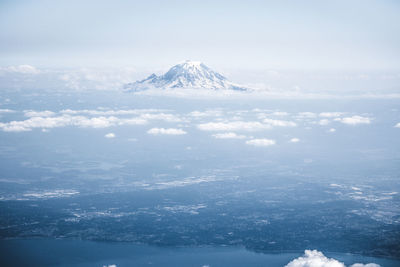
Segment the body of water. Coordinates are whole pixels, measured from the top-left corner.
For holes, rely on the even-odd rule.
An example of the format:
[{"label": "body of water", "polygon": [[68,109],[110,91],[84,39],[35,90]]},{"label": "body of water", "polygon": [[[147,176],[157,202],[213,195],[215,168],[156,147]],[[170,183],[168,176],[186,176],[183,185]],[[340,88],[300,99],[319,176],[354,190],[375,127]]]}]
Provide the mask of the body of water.
[{"label": "body of water", "polygon": [[[172,266],[227,266],[231,267],[240,266],[284,266],[292,260],[302,255],[304,252],[271,254],[257,253],[236,247],[208,247],[174,248],[156,247],[138,244],[117,242],[100,242],[73,240],[26,239],[0,241],[1,254],[0,261],[0,266],[77,266],[81,267],[92,266],[104,266],[115,265],[119,267],[124,266],[161,266],[165,267]],[[362,256],[349,254],[331,253],[326,252],[325,255],[330,258],[334,258],[348,265],[356,263],[376,263],[384,267],[393,267],[400,266],[400,261],[389,259]]]}]

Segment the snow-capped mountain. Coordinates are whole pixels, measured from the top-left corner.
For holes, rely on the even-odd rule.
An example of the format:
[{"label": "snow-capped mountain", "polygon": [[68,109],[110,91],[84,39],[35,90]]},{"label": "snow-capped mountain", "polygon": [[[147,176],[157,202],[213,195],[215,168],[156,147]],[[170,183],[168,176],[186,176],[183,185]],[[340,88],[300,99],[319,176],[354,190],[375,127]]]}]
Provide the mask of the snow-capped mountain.
[{"label": "snow-capped mountain", "polygon": [[202,63],[200,62],[188,60],[172,67],[163,75],[158,76],[154,74],[151,75],[146,79],[127,84],[123,87],[126,91],[139,91],[154,88],[168,89],[175,88],[188,88],[221,90],[237,90],[244,91],[249,89],[229,81],[222,75],[212,70]]}]

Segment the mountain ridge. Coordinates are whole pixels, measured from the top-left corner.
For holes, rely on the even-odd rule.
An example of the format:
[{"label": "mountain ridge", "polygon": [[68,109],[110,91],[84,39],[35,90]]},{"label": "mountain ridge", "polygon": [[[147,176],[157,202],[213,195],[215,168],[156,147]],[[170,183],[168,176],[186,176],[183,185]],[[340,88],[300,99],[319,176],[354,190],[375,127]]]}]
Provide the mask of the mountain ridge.
[{"label": "mountain ridge", "polygon": [[250,89],[232,82],[222,75],[214,71],[201,62],[195,61],[187,60],[170,68],[165,74],[158,76],[154,73],[142,80],[126,84],[123,88],[128,91],[140,91],[155,88],[165,89],[186,88],[222,90],[228,90],[245,91]]}]

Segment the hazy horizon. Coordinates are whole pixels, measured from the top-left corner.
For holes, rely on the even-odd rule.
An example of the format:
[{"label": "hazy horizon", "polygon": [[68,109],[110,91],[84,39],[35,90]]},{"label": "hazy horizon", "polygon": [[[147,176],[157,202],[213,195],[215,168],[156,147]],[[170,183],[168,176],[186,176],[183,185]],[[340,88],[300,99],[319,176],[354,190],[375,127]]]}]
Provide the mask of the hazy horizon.
[{"label": "hazy horizon", "polygon": [[165,68],[187,59],[202,61],[216,68],[255,69],[358,70],[400,70],[400,25],[400,3],[396,1],[336,1],[332,2],[310,1],[295,2],[279,1],[150,1],[1,1],[0,6],[0,66],[28,64],[38,67],[112,67],[131,66],[141,68]]}]

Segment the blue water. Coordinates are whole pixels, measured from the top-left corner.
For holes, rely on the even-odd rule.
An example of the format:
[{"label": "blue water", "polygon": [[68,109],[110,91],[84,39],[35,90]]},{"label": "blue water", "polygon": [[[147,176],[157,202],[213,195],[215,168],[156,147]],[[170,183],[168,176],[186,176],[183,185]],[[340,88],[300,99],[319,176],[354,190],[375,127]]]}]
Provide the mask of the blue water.
[{"label": "blue water", "polygon": [[[0,266],[78,266],[82,267],[89,266],[100,266],[116,264],[118,267],[125,266],[211,266],[284,266],[292,260],[302,255],[304,252],[292,253],[266,254],[249,251],[243,248],[233,247],[208,247],[174,248],[156,247],[138,244],[117,242],[98,242],[74,240],[28,239],[23,240],[0,240]],[[348,265],[358,262],[365,263],[375,262],[384,267],[391,267],[400,266],[400,261],[356,255],[324,252],[327,257],[336,259]]]}]

